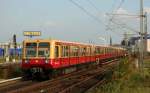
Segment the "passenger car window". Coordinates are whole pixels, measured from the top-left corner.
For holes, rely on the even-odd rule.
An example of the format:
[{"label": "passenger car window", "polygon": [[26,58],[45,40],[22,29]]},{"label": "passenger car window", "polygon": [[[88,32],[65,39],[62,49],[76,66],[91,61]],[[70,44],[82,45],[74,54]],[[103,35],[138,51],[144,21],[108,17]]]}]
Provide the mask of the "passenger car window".
[{"label": "passenger car window", "polygon": [[58,58],[59,56],[59,46],[55,46],[55,57]]}]

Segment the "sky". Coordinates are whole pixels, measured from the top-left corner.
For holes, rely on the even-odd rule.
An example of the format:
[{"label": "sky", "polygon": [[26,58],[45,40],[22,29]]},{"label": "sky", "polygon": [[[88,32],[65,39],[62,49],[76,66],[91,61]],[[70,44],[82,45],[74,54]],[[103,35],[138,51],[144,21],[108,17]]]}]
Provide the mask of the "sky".
[{"label": "sky", "polygon": [[[124,0],[124,1],[118,9],[119,4],[120,5],[121,0],[0,0],[0,42],[8,42],[12,41],[13,34],[17,34],[17,40],[18,42],[22,42],[27,37],[23,36],[23,31],[41,31],[42,35],[38,37],[33,37],[33,39],[35,38],[50,39],[48,38],[55,39],[56,39],[68,41],[83,42],[87,43],[91,42],[97,44],[108,44],[109,42],[109,38],[112,37],[113,44],[114,43],[120,43],[120,42],[123,38],[123,34],[126,32],[130,33],[137,34],[136,31],[139,31],[139,18],[130,16],[120,16],[122,15],[115,16],[109,15],[112,13],[125,14],[129,14],[138,15],[139,13],[139,1],[141,0]],[[148,25],[150,25],[149,20],[150,16],[150,0],[144,0],[144,8],[148,13]],[[113,18],[113,20],[116,24],[108,21],[112,18]],[[78,6],[71,2],[72,1],[81,6],[80,9]],[[123,27],[125,24],[126,28]],[[122,26],[118,25],[117,24],[122,24],[120,25]]]}]

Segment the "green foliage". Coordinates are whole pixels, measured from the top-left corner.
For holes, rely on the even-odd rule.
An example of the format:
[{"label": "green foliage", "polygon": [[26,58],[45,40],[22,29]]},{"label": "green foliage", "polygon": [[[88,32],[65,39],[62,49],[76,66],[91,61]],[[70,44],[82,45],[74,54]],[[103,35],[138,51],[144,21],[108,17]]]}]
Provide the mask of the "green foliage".
[{"label": "green foliage", "polygon": [[20,76],[22,72],[21,71],[21,67],[20,66],[16,66],[14,69],[13,76],[18,77],[16,76]]},{"label": "green foliage", "polygon": [[5,62],[5,59],[2,57],[0,57],[0,63]]},{"label": "green foliage", "polygon": [[142,84],[143,81],[144,83],[144,77],[139,73],[134,73],[130,76],[129,81],[133,82],[131,83],[136,86]]},{"label": "green foliage", "polygon": [[[129,63],[127,59],[122,59],[118,66],[115,70],[114,72],[114,76],[112,76],[116,78],[113,78],[111,82],[105,84],[100,86],[92,92],[90,93],[150,93],[150,68],[145,68],[143,73],[137,72],[139,71],[134,68],[133,69],[133,64]],[[150,64],[150,60],[149,62],[146,63]]]}]

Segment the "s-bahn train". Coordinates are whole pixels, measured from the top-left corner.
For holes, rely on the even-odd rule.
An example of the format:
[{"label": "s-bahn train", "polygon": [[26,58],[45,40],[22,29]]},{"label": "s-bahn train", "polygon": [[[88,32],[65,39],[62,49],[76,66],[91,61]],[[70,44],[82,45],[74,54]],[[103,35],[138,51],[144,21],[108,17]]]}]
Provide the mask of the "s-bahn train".
[{"label": "s-bahn train", "polygon": [[56,74],[69,73],[78,70],[79,68],[83,68],[84,66],[89,65],[95,64],[97,65],[101,63],[102,61],[116,58],[126,56],[126,50],[122,48],[108,46],[104,46],[88,44],[79,43],[73,42],[69,42],[58,40],[47,40],[37,39],[35,40],[24,40],[23,43],[23,52],[22,65],[22,69],[24,77],[38,77],[47,78],[52,76]]}]

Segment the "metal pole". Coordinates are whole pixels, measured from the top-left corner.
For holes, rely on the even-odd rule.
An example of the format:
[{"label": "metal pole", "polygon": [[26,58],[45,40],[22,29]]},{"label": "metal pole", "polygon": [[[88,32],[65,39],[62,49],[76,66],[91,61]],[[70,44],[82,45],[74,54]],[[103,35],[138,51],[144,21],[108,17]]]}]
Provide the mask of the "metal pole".
[{"label": "metal pole", "polygon": [[143,48],[144,43],[143,42],[143,36],[144,38],[143,34],[144,36],[143,23],[143,17],[144,19],[143,10],[143,0],[140,0],[140,49],[139,47],[140,51],[139,64],[141,72],[143,69],[143,56],[144,58],[143,52],[144,52],[143,50],[144,46]]},{"label": "metal pole", "polygon": [[129,47],[128,46],[128,39],[127,32],[124,33],[125,44],[125,48]]},{"label": "metal pole", "polygon": [[112,46],[112,37],[110,35],[110,46]]},{"label": "metal pole", "polygon": [[147,54],[147,12],[145,12],[144,17],[144,32],[145,34],[144,39],[145,37],[144,44],[145,42],[144,46],[145,45],[144,49],[145,47],[144,52],[144,56],[148,55]]}]

